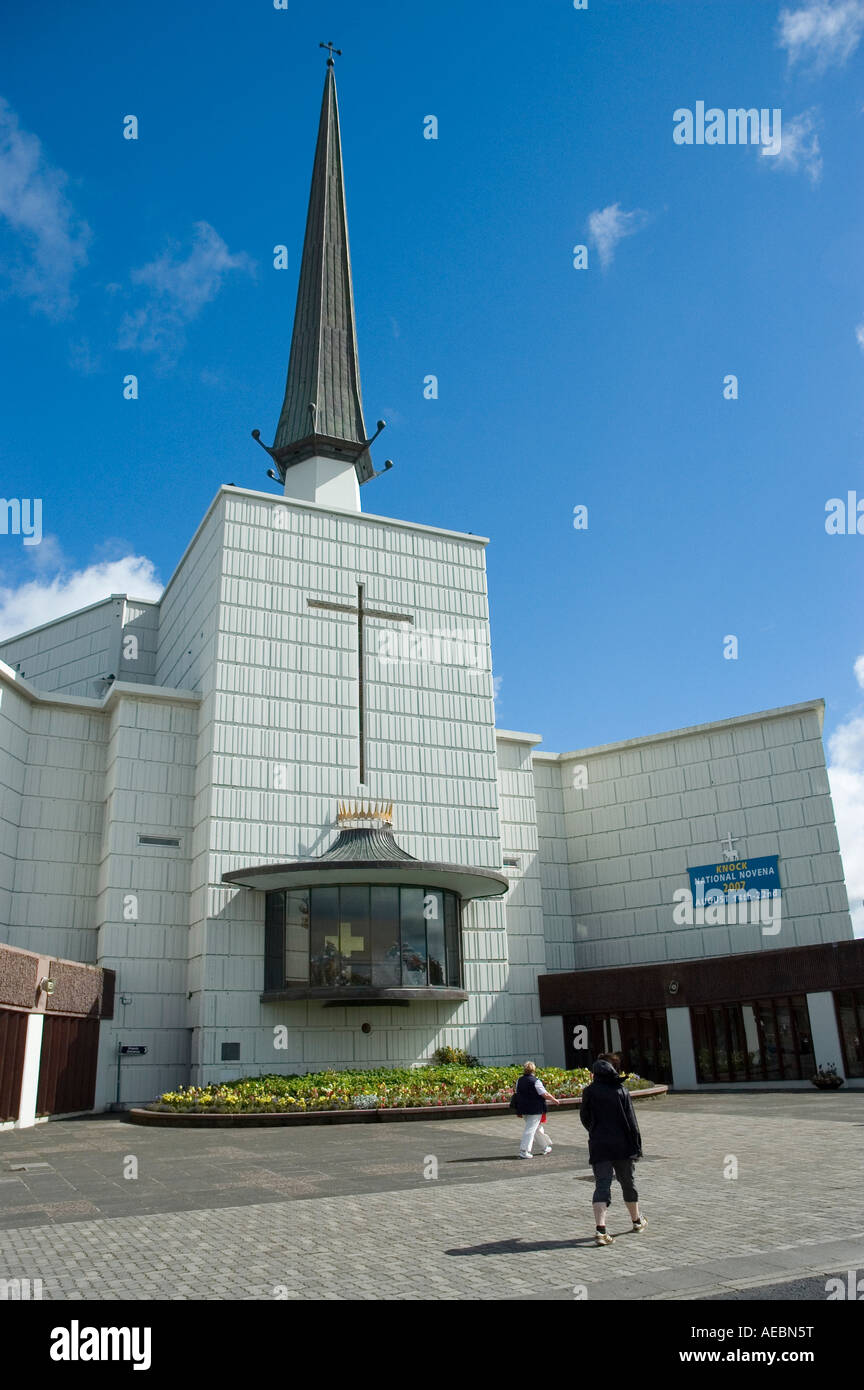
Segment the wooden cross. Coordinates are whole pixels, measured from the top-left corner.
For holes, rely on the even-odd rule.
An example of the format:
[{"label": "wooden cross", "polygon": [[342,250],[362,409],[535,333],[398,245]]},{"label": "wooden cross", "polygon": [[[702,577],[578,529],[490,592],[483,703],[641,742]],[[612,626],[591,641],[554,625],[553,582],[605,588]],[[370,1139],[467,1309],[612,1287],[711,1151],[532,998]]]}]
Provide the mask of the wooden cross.
[{"label": "wooden cross", "polygon": [[728,833],[726,839],[721,842],[721,847],[725,861],[729,862],[734,861],[736,856],[734,847],[737,842],[738,837],[733,837]]},{"label": "wooden cross", "polygon": [[393,621],[413,623],[414,619],[409,615],[365,607],[364,600],[365,585],[357,583],[358,597],[356,606],[342,603],[307,598],[307,605],[311,608],[357,615],[358,641],[358,723],[359,745],[359,780],[361,785],[365,784],[366,763],[365,750],[365,700],[364,677],[364,618],[375,618]]},{"label": "wooden cross", "polygon": [[333,56],[334,52],[337,56],[342,56],[342,50],[335,49],[331,40],[327,43],[319,43],[319,47],[328,50],[328,66],[334,66],[334,61]]}]

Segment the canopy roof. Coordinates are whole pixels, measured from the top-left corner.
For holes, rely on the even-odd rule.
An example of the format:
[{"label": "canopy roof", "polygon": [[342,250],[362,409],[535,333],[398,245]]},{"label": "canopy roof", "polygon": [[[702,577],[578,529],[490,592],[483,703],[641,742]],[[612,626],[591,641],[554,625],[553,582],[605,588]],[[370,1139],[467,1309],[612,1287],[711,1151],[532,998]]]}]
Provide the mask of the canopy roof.
[{"label": "canopy roof", "polygon": [[224,873],[222,882],[264,891],[331,884],[353,884],[364,883],[412,885],[453,891],[465,900],[503,896],[509,888],[509,879],[492,870],[419,860],[402,849],[389,829],[380,827],[342,828],[333,845],[323,854],[315,858],[274,865],[257,865]]}]

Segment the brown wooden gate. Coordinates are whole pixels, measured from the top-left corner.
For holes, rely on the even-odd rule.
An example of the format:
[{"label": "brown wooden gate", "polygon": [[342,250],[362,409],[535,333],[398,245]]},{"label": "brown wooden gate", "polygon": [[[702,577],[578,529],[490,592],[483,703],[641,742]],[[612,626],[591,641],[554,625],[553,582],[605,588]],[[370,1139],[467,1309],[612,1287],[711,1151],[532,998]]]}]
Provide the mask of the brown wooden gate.
[{"label": "brown wooden gate", "polygon": [[61,1114],[93,1109],[95,1095],[99,1028],[99,1018],[78,1018],[47,1014],[45,1018],[36,1111],[37,1115]]},{"label": "brown wooden gate", "polygon": [[20,1093],[24,1061],[28,1014],[23,1012],[0,1009],[0,1122],[17,1119],[19,1115]]}]

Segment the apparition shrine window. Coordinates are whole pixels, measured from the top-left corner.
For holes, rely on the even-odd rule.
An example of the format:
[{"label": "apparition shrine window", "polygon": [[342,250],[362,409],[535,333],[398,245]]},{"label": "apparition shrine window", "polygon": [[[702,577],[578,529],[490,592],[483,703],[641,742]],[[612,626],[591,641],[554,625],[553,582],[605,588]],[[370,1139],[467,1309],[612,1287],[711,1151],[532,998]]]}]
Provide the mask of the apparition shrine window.
[{"label": "apparition shrine window", "polygon": [[414,886],[354,884],[279,891],[267,893],[265,925],[265,991],[307,986],[311,988],[461,988],[461,964],[458,895],[450,891]]}]

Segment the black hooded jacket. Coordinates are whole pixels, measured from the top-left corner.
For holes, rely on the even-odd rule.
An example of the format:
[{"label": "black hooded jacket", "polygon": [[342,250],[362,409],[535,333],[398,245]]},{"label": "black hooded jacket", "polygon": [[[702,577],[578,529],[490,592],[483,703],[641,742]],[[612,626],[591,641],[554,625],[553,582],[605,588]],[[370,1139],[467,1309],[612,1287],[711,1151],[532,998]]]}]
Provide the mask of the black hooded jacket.
[{"label": "black hooded jacket", "polygon": [[641,1158],[642,1154],[642,1142],[630,1095],[614,1067],[606,1061],[598,1061],[593,1068],[594,1080],[582,1092],[580,1118],[589,1135],[589,1160],[592,1164],[603,1161]]}]

